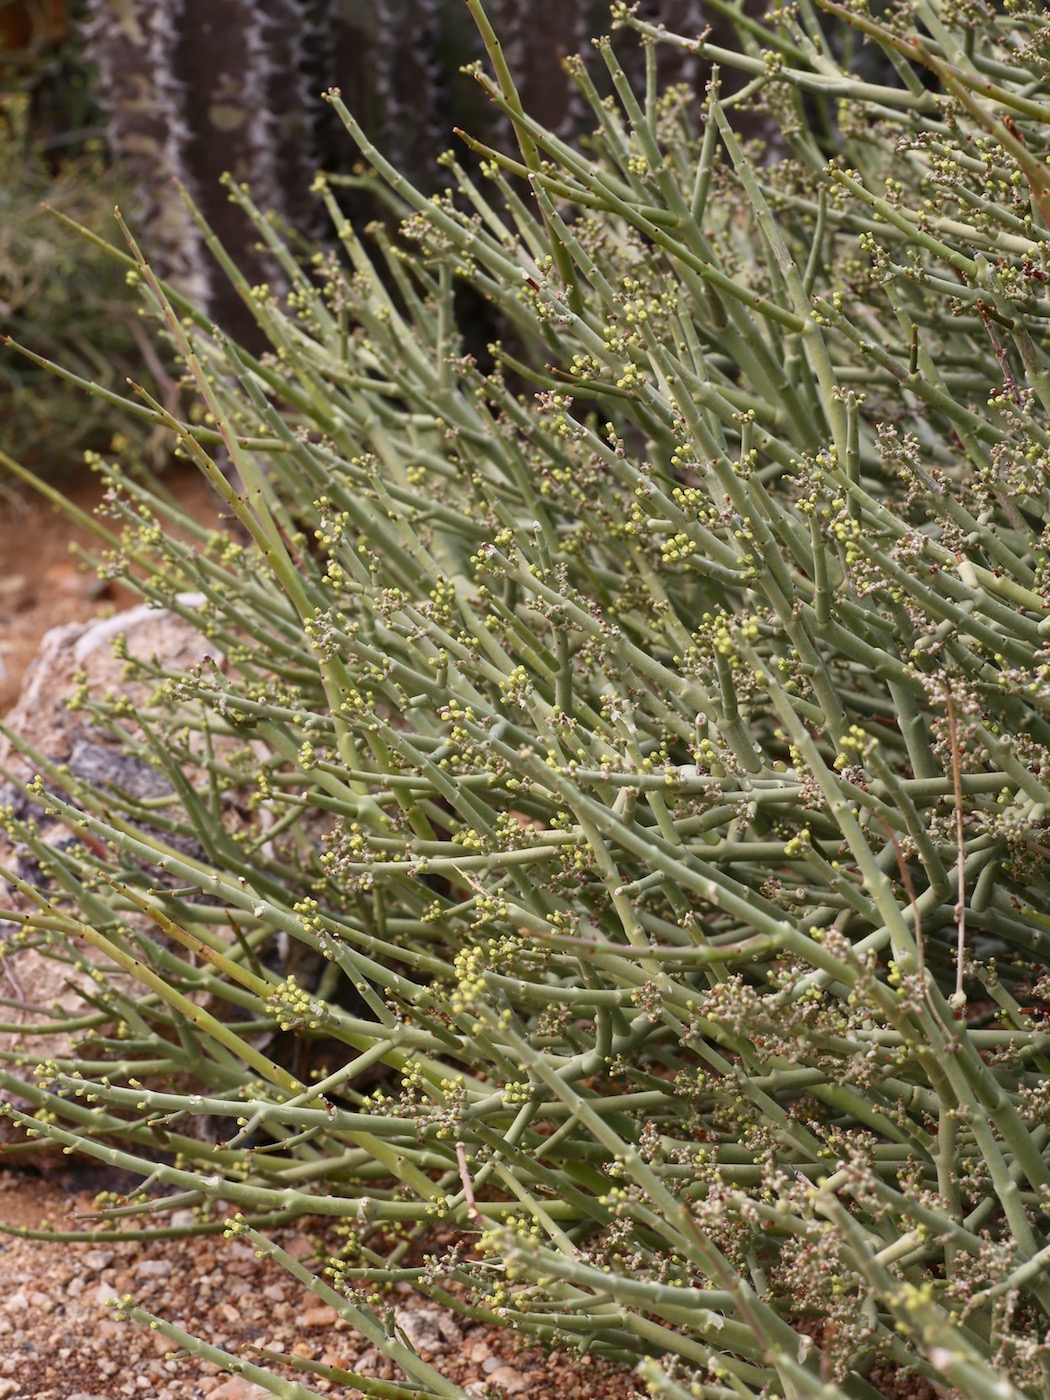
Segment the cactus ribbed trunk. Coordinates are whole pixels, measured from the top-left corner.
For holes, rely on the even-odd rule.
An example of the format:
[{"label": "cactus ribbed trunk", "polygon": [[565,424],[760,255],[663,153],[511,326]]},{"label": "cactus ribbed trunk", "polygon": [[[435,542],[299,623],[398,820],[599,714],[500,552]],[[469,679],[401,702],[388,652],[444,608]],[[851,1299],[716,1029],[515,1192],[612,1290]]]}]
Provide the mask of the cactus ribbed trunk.
[{"label": "cactus ribbed trunk", "polygon": [[150,230],[150,243],[165,272],[182,291],[196,300],[206,296],[208,283],[199,236],[169,177],[189,177],[184,160],[187,138],[184,93],[172,61],[182,20],[180,0],[90,0],[85,36],[88,51],[98,70],[98,97],[107,118],[109,141],[140,198],[138,217]]}]

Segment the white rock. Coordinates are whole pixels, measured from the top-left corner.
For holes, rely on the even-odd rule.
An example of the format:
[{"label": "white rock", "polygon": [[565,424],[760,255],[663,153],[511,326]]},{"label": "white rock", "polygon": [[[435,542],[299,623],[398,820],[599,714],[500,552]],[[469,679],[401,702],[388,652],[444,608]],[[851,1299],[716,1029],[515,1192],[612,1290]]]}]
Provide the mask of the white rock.
[{"label": "white rock", "polygon": [[112,1262],[114,1255],[112,1251],[92,1249],[80,1256],[80,1261],[86,1269],[94,1273],[100,1272]]},{"label": "white rock", "polygon": [[395,1308],[395,1322],[411,1346],[418,1351],[438,1352],[450,1345],[460,1345],[462,1341],[462,1332],[452,1315],[445,1310],[433,1307],[411,1308]]},{"label": "white rock", "polygon": [[143,1260],[137,1263],[134,1270],[136,1277],[164,1277],[170,1275],[173,1267],[170,1261],[162,1260]]},{"label": "white rock", "polygon": [[110,1282],[102,1281],[92,1291],[91,1300],[98,1308],[103,1308],[115,1303],[119,1303],[121,1296]]}]

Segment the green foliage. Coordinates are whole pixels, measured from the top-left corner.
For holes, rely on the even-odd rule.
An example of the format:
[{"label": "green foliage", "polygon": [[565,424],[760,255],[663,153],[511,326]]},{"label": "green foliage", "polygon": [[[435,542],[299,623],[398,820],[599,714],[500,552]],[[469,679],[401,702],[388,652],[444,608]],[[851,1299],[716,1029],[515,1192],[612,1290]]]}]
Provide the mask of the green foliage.
[{"label": "green foliage", "polygon": [[[41,1135],[160,1181],[179,1205],[228,1201],[240,1214],[228,1227],[308,1277],[264,1236],[266,1222],[311,1213],[339,1219],[347,1246],[310,1285],[395,1359],[422,1394],[460,1395],[388,1329],[375,1289],[399,1281],[536,1338],[645,1364],[654,1396],[874,1397],[873,1366],[905,1367],[971,1397],[1048,1396],[1047,928],[1048,538],[1050,191],[1045,162],[1050,89],[1043,17],[929,3],[882,16],[834,9],[887,54],[894,83],[854,76],[807,3],[741,26],[741,50],[699,49],[749,76],[736,97],[631,91],[603,41],[618,104],[594,102],[594,143],[581,155],[523,115],[495,44],[489,97],[516,121],[521,155],[487,152],[481,188],[448,161],[450,194],[424,199],[373,150],[336,93],[331,102],[404,209],[401,240],[369,252],[320,182],[343,249],[300,269],[263,219],[256,222],[294,285],[286,303],[230,272],[273,349],[257,359],[222,339],[130,256],[200,399],[192,422],[142,402],[139,417],[165,423],[226,499],[239,529],[186,548],[166,534],[171,507],[127,485],[98,526],[111,575],[146,564],[141,594],[194,618],[226,662],[183,675],[131,664],[155,688],[149,705],[76,700],[166,779],[169,797],[96,789],[43,759],[29,795],[90,842],[57,852],[24,820],[8,824],[46,871],[14,938],[99,974],[77,1054],[42,1065],[24,1122]],[[463,350],[455,292],[464,282],[489,303],[505,330],[488,369]],[[777,129],[764,154],[741,148],[732,124],[754,104]],[[415,1263],[437,1221],[461,1228],[466,1244]],[[618,6],[619,27],[665,43],[677,41]],[[239,476],[231,486],[213,459],[220,437]],[[116,990],[114,968],[140,979],[141,998]]]},{"label": "green foliage", "polygon": [[[140,376],[144,342],[137,326],[137,306],[125,288],[123,273],[103,249],[88,242],[67,221],[73,219],[99,236],[112,228],[112,209],[126,191],[104,162],[96,142],[56,160],[48,154],[31,118],[29,95],[17,92],[0,97],[0,328],[35,356],[60,361],[72,371],[111,390],[122,390],[130,373]],[[4,441],[25,462],[52,475],[77,467],[85,442],[108,447],[115,425],[110,407],[99,400],[72,396],[44,365],[4,349],[0,354],[0,431]]]}]

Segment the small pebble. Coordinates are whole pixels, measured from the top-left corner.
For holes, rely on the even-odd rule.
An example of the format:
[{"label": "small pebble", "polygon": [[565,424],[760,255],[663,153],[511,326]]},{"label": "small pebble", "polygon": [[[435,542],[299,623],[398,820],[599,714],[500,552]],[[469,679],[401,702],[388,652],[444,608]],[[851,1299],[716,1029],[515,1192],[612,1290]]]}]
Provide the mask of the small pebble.
[{"label": "small pebble", "polygon": [[339,1314],[334,1307],[326,1304],[318,1304],[305,1309],[298,1317],[299,1325],[306,1327],[331,1327],[339,1320]]},{"label": "small pebble", "polygon": [[315,1245],[307,1235],[299,1233],[293,1236],[284,1245],[286,1252],[296,1259],[301,1260],[308,1258],[315,1252]]},{"label": "small pebble", "polygon": [[436,1308],[396,1308],[394,1315],[397,1326],[414,1349],[419,1352],[432,1353],[443,1349],[445,1342],[441,1327],[442,1315]]},{"label": "small pebble", "polygon": [[96,1249],[91,1249],[80,1256],[80,1262],[88,1271],[97,1273],[108,1266],[114,1258],[113,1252]]},{"label": "small pebble", "polygon": [[172,1272],[172,1265],[169,1261],[159,1260],[142,1260],[135,1267],[134,1272],[137,1277],[166,1277]]},{"label": "small pebble", "polygon": [[528,1381],[521,1373],[511,1366],[503,1365],[489,1374],[489,1383],[500,1386],[509,1394],[515,1394],[520,1393],[528,1388]]},{"label": "small pebble", "polygon": [[269,1400],[271,1392],[240,1377],[230,1377],[210,1393],[211,1400]]}]

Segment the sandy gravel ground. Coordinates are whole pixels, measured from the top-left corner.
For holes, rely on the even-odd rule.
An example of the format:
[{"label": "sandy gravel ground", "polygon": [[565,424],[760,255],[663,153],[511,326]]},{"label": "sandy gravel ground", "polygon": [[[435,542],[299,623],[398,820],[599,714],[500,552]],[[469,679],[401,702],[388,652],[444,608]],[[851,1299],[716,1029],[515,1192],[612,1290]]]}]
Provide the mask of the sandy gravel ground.
[{"label": "sandy gravel ground", "polygon": [[[225,1350],[254,1359],[251,1348],[262,1347],[370,1376],[405,1382],[400,1372],[275,1263],[258,1259],[246,1244],[220,1236],[159,1242],[48,1243],[0,1234],[0,1400],[254,1400],[263,1400],[270,1392],[172,1347],[172,1343],[144,1326],[115,1320],[113,1302],[130,1292],[142,1306]],[[639,1393],[631,1374],[585,1358],[516,1349],[513,1336],[458,1319],[422,1301],[392,1296],[400,1324],[429,1364],[475,1395],[540,1400],[630,1400]],[[0,1172],[0,1220],[15,1226],[71,1228],[93,1207],[90,1193],[70,1194],[59,1184],[25,1172]],[[320,1240],[301,1224],[278,1235],[285,1248],[309,1263]],[[313,1388],[343,1400],[359,1400],[361,1389],[300,1375]]]}]

